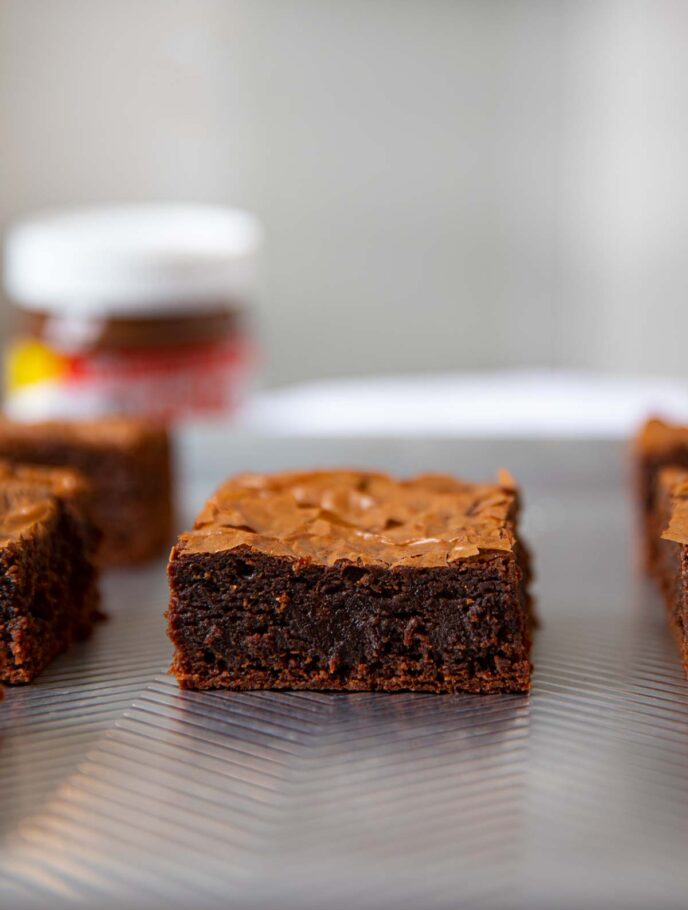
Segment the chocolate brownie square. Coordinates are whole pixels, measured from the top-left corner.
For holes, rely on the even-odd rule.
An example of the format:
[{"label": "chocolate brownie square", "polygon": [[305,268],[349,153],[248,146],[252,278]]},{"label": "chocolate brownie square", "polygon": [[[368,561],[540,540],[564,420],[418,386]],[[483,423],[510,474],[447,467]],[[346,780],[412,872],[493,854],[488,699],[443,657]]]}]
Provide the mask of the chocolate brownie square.
[{"label": "chocolate brownie square", "polygon": [[14,471],[2,465],[0,483],[0,682],[29,683],[61,652],[75,640],[88,635],[98,614],[97,572],[91,557],[97,538],[79,507],[80,480],[71,472],[19,468]]},{"label": "chocolate brownie square", "polygon": [[468,484],[447,476],[427,475],[401,481],[380,473],[346,470],[266,475],[241,475],[225,483],[203,508],[192,531],[181,536],[168,564],[171,593],[167,627],[175,649],[172,670],[184,688],[364,690],[451,692],[523,692],[530,687],[530,602],[527,592],[528,560],[517,534],[518,495],[508,477],[493,485]]},{"label": "chocolate brownie square", "polygon": [[91,484],[89,516],[102,535],[98,558],[103,565],[126,565],[142,562],[160,554],[170,542],[173,521],[172,506],[170,445],[166,430],[137,418],[119,417],[85,421],[53,421],[29,424],[0,420],[0,458],[28,464],[72,467],[79,471]]}]

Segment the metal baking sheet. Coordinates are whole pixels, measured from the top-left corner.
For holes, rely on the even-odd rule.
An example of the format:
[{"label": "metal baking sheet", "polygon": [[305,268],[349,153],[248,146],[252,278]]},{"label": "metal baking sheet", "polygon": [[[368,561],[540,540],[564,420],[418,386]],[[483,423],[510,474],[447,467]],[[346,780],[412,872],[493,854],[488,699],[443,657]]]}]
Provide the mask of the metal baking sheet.
[{"label": "metal baking sheet", "polygon": [[404,473],[439,469],[483,479],[507,465],[525,487],[525,531],[534,550],[538,577],[535,590],[542,624],[536,637],[534,686],[531,696],[354,695],[180,692],[166,672],[170,653],[161,616],[167,603],[164,563],[136,572],[111,573],[104,581],[110,620],[86,643],[59,659],[33,686],[9,690],[0,708],[0,906],[329,908],[584,907],[685,907],[688,902],[688,688],[656,594],[634,569],[632,511],[627,495],[624,453],[617,443],[263,440],[207,430],[182,439],[180,474],[183,523],[222,476],[236,470],[341,464],[376,466]]}]

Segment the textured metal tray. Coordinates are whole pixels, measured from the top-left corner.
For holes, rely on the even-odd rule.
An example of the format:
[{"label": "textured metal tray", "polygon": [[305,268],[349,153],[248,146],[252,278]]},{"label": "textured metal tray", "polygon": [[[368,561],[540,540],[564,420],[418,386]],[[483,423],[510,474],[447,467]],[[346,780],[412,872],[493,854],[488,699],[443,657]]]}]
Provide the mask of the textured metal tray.
[{"label": "textured metal tray", "polygon": [[533,693],[529,696],[471,696],[182,693],[165,673],[170,654],[161,617],[167,599],[164,565],[107,576],[104,589],[111,618],[92,639],[61,658],[33,686],[9,690],[0,712],[0,906],[98,906],[378,908],[523,907],[684,907],[688,901],[688,690],[656,595],[633,569],[632,524],[621,449],[612,443],[263,441],[208,432],[184,440],[181,469],[185,521],[221,476],[235,470],[335,463],[374,465],[406,473],[437,468],[480,478],[505,464],[520,478],[526,492],[525,528],[535,553],[539,614]]}]

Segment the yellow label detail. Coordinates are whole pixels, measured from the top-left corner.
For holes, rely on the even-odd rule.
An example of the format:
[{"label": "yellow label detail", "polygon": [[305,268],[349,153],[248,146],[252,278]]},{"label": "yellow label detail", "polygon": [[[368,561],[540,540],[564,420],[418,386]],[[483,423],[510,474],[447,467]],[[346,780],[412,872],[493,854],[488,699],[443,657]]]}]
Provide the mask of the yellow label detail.
[{"label": "yellow label detail", "polygon": [[39,341],[32,339],[13,342],[9,347],[6,360],[6,390],[11,393],[29,385],[58,378],[65,374],[69,365],[67,359]]}]

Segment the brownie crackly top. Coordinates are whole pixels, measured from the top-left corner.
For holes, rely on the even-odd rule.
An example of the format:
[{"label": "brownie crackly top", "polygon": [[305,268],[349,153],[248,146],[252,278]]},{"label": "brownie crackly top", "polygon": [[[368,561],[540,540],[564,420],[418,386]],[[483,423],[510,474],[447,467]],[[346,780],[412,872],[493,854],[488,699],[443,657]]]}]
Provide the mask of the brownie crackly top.
[{"label": "brownie crackly top", "polygon": [[671,451],[678,445],[688,445],[688,427],[668,423],[659,418],[649,418],[636,437],[635,444],[636,449],[643,453],[651,455],[661,455]]},{"label": "brownie crackly top", "polygon": [[337,470],[266,475],[242,474],[228,481],[211,497],[197,519],[194,530],[180,538],[180,548],[188,552],[214,553],[246,546],[267,554],[310,560],[329,566],[343,559],[368,565],[436,567],[476,555],[483,550],[511,551],[516,543],[514,523],[518,500],[513,482],[504,471],[498,484],[468,484],[445,475],[424,475],[399,481],[385,474],[350,470]]},{"label": "brownie crackly top", "polygon": [[24,488],[34,490],[38,489],[45,493],[51,493],[57,496],[67,498],[76,498],[89,492],[89,488],[84,478],[77,472],[68,468],[53,468],[34,465],[16,464],[0,459],[0,487],[11,486],[14,491]]},{"label": "brownie crackly top", "polygon": [[668,526],[660,533],[663,539],[679,543],[688,546],[688,471],[679,467],[670,466],[665,468],[661,471],[659,484],[662,495],[669,497],[670,505]]},{"label": "brownie crackly top", "polygon": [[35,533],[39,526],[50,519],[57,509],[57,503],[53,496],[44,490],[37,489],[33,491],[27,488],[20,487],[15,489],[0,489],[0,547],[5,547],[12,543]]}]

